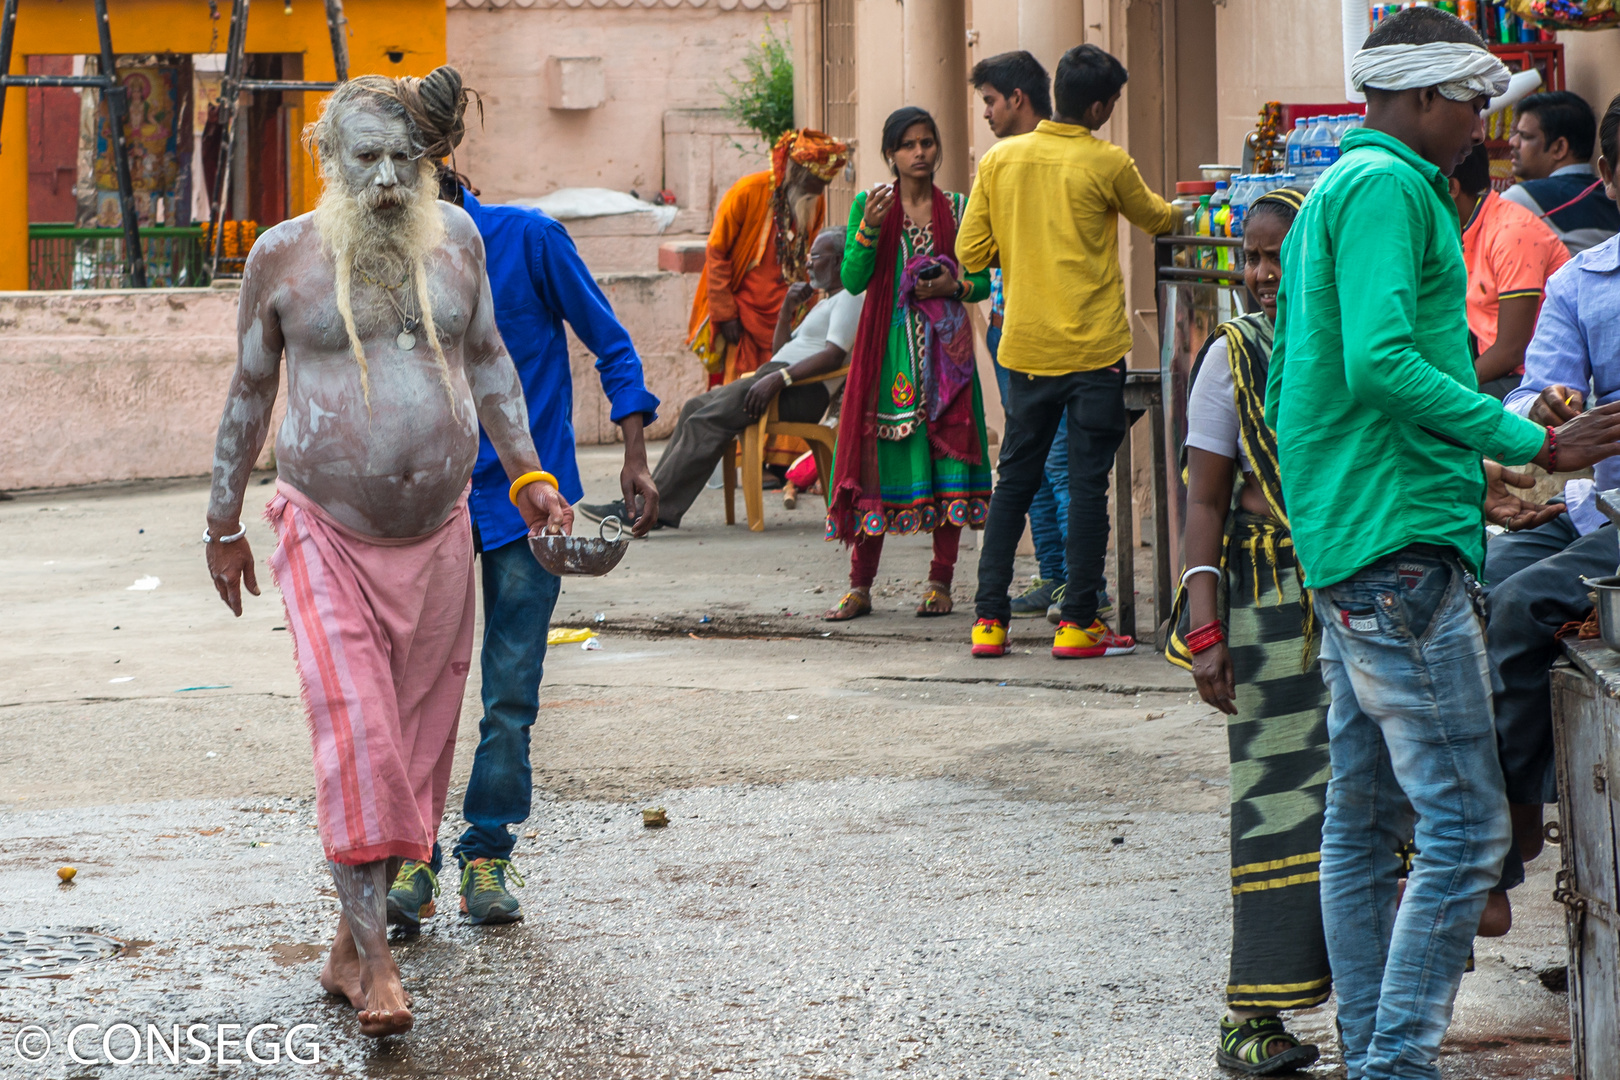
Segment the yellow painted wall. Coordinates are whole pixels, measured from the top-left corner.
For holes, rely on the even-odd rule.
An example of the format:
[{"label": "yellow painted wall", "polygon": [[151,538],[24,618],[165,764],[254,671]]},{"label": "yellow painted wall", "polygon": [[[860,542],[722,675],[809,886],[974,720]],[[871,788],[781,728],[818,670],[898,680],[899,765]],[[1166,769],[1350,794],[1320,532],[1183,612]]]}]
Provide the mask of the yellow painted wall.
[{"label": "yellow painted wall", "polygon": [[[446,60],[446,14],[443,0],[347,0],[349,74],[424,75]],[[113,49],[119,53],[223,53],[228,38],[231,1],[219,0],[217,23],[201,0],[108,0]],[[25,90],[9,90],[0,140],[0,290],[27,288],[27,183]],[[251,8],[246,45],[248,53],[304,53],[304,78],[315,82],[334,78],[329,37],[322,0],[291,0],[291,15],[280,0],[261,0]],[[21,0],[17,19],[12,71],[21,74],[29,54],[93,54],[100,51],[92,0]],[[316,100],[292,110],[293,160],[302,163],[289,179],[289,203],[294,215],[311,209],[320,189],[315,165],[296,147],[297,128],[316,111]],[[402,54],[398,63],[389,60],[389,52]]]},{"label": "yellow painted wall", "polygon": [[[0,125],[0,290],[26,289],[28,285],[27,244],[28,209],[26,204],[27,180],[27,143],[26,88],[7,89],[3,121]],[[14,53],[11,68],[13,74],[25,74],[26,62],[22,54]]]}]

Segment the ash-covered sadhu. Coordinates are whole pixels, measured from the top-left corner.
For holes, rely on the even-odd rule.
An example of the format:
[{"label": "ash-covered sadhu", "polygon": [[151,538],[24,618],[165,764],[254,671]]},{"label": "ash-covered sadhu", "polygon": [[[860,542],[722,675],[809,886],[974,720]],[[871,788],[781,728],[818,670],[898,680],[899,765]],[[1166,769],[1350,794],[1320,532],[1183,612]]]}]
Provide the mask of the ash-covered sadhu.
[{"label": "ash-covered sadhu", "polygon": [[772,147],[771,168],[740,178],[720,201],[708,241],[705,268],[694,297],[687,342],[711,373],[711,385],[730,384],[771,359],[775,324],[791,282],[806,280],[809,244],[824,226],[826,185],[847,165],[848,145],[824,133],[805,129],[785,132]]},{"label": "ash-covered sadhu", "polygon": [[267,434],[284,355],[289,401],[275,444],[278,481],[266,514],[278,541],[270,561],[285,602],[313,744],[320,834],[344,910],[321,984],[355,1004],[363,1034],[378,1036],[409,1030],[413,1020],[386,939],[385,893],[401,859],[429,859],[443,811],[474,626],[473,544],[466,503],[482,422],[512,482],[512,498],[531,527],[571,527],[573,514],[535,454],[518,376],[496,329],[481,239],[464,210],[437,200],[436,161],[459,143],[466,95],[456,70],[443,66],[422,80],[363,75],[338,87],[305,137],[318,153],[326,187],[315,211],[278,225],[260,237],[245,266],[239,312],[239,357],[217,436],[206,542],[208,566],[222,599],[240,615],[242,582],[257,596],[251,549],[239,523],[246,486]]}]

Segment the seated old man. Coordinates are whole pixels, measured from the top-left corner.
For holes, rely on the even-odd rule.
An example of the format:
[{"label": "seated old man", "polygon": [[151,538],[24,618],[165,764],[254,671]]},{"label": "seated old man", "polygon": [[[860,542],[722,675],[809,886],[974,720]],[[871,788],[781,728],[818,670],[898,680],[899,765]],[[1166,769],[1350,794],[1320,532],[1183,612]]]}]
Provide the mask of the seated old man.
[{"label": "seated old man", "polygon": [[[1592,608],[1584,578],[1614,575],[1620,552],[1616,531],[1596,504],[1595,490],[1620,487],[1620,458],[1609,458],[1595,465],[1596,480],[1571,480],[1565,487],[1566,512],[1539,528],[1498,536],[1489,543],[1484,567],[1489,597],[1488,651],[1493,670],[1495,723],[1515,838],[1486,916],[1497,924],[1487,929],[1506,932],[1509,914],[1504,893],[1523,880],[1523,862],[1541,852],[1543,804],[1556,801],[1549,670],[1559,651],[1555,633],[1568,621],[1582,619]],[[1620,399],[1620,237],[1612,237],[1578,254],[1548,279],[1544,304],[1525,358],[1525,380],[1505,400],[1506,407],[1542,424],[1557,425],[1581,412],[1593,387],[1600,406]],[[1616,96],[1603,119],[1599,168],[1610,199],[1619,194],[1614,163],[1620,159],[1620,96]]]},{"label": "seated old man", "polygon": [[253,557],[240,522],[246,487],[267,435],[284,354],[289,404],[276,439],[277,487],[266,514],[278,540],[270,562],[285,605],[313,745],[319,833],[342,913],[320,985],[357,1008],[361,1034],[377,1038],[410,1030],[414,1017],[387,939],[387,889],[402,860],[430,860],[444,809],[474,629],[473,537],[466,504],[482,424],[511,480],[510,496],[532,531],[550,523],[569,530],[573,514],[536,456],[519,377],[498,333],[479,232],[465,211],[435,198],[436,145],[414,120],[425,88],[439,97],[450,87],[458,118],[466,103],[455,73],[442,68],[423,80],[367,75],[343,83],[328,99],[309,133],[326,182],[317,209],[266,231],[246,262],[239,303],[239,357],[218,431],[204,543],[208,566],[221,598],[240,617],[242,585],[257,596]]},{"label": "seated old man", "polygon": [[[814,423],[823,417],[836,386],[832,380],[798,387],[793,383],[841,368],[856,335],[863,298],[844,291],[840,275],[844,249],[844,227],[824,229],[814,240],[809,257],[810,282],[797,282],[790,286],[775,328],[772,360],[760,367],[754,377],[741,379],[686,401],[674,431],[652,476],[659,495],[657,527],[677,527],[735,438],[755,422],[777,398],[780,418],[789,422]],[[623,499],[604,504],[580,504],[578,510],[595,521],[611,514],[630,521]],[[793,329],[792,316],[810,299],[815,289],[826,294]]]}]

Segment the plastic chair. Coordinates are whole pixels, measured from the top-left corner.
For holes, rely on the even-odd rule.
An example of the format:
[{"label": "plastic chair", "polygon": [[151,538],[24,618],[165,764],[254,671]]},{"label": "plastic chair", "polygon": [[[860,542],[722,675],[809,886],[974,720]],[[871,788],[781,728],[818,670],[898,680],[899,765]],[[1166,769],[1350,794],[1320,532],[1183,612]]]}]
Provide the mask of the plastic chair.
[{"label": "plastic chair", "polygon": [[[742,455],[741,477],[747,521],[751,532],[764,531],[763,450],[770,435],[797,437],[806,442],[814,456],[825,500],[830,499],[831,481],[836,430],[819,423],[783,422],[779,417],[777,399],[773,399],[765,413],[738,438]],[[722,459],[722,473],[727,525],[735,524],[735,492],[740,483],[735,453],[727,453]],[[848,372],[847,365],[833,372],[794,381],[796,387],[843,378]]]}]

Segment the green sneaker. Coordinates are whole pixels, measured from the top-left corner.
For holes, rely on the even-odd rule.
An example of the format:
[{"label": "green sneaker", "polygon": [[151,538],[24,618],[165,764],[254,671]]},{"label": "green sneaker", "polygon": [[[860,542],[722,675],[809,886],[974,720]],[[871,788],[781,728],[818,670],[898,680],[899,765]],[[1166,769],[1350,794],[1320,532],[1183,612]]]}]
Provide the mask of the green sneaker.
[{"label": "green sneaker", "polygon": [[[1059,585],[1054,591],[1051,605],[1046,609],[1047,620],[1055,626],[1062,621],[1061,615],[1062,603],[1066,589],[1066,585]],[[1115,605],[1105,588],[1098,591],[1096,617],[1106,621],[1115,614]]]},{"label": "green sneaker", "polygon": [[436,876],[428,864],[420,861],[408,860],[403,863],[390,888],[387,898],[387,918],[390,925],[401,927],[408,937],[420,933],[421,920],[434,915],[436,908],[434,897],[440,892]]},{"label": "green sneaker", "polygon": [[1036,576],[1026,591],[1010,601],[1012,617],[1028,617],[1037,616],[1045,612],[1052,600],[1055,583],[1046,581]]},{"label": "green sneaker", "polygon": [[468,916],[473,924],[508,923],[522,919],[520,903],[505,887],[508,874],[519,887],[525,884],[509,860],[478,858],[464,864],[461,886],[461,911]]},{"label": "green sneaker", "polygon": [[1061,622],[1061,609],[1066,590],[1066,583],[1060,583],[1053,591],[1050,604],[1046,610],[1047,621],[1055,626]]}]

